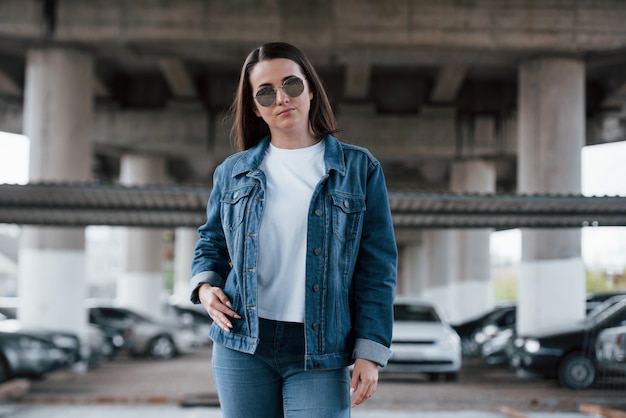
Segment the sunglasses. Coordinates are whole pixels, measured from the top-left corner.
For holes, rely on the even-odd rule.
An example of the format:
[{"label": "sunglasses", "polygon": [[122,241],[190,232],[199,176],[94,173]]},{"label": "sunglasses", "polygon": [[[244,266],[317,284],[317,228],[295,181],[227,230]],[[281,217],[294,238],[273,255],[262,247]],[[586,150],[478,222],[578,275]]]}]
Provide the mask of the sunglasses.
[{"label": "sunglasses", "polygon": [[[294,98],[299,96],[304,90],[304,80],[295,76],[290,76],[283,81],[283,83],[280,87],[288,96]],[[263,87],[258,91],[254,97],[261,106],[268,107],[275,103],[276,97],[276,87]]]}]

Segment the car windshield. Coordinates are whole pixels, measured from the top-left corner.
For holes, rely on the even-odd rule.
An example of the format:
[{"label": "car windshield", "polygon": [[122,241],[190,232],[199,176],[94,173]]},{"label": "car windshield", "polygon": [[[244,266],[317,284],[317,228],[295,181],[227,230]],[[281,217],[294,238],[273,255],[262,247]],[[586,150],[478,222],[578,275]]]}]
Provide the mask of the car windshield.
[{"label": "car windshield", "polygon": [[626,299],[626,295],[617,295],[606,300],[598,304],[593,308],[589,312],[587,315],[587,319],[593,319],[603,315],[602,313],[622,300]]},{"label": "car windshield", "polygon": [[119,320],[146,321],[146,318],[137,313],[125,309],[111,308],[97,308],[102,316],[108,319]]},{"label": "car windshield", "polygon": [[394,317],[395,321],[408,321],[431,322],[440,322],[439,316],[432,307],[423,305],[405,304],[396,304],[394,307]]},{"label": "car windshield", "polygon": [[[620,318],[626,317],[626,299],[621,299],[623,300],[618,300],[608,306],[604,309],[596,312],[592,315],[587,316],[585,322],[590,325],[594,325],[606,322],[619,321]],[[610,323],[605,326],[613,326],[614,324]]]}]

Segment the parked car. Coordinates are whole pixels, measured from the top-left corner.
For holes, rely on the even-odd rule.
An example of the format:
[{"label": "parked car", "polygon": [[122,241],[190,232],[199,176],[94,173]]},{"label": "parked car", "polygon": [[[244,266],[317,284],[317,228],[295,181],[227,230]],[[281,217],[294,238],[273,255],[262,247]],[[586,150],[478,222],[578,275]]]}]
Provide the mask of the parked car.
[{"label": "parked car", "polygon": [[598,335],[602,330],[622,324],[626,319],[626,299],[617,297],[615,304],[610,300],[606,300],[607,308],[590,315],[582,321],[567,328],[521,336],[515,339],[510,362],[513,367],[552,378],[556,378],[562,386],[573,389],[585,389],[593,386],[598,374],[598,364],[596,356],[595,342]]},{"label": "parked car", "polygon": [[196,337],[192,329],[185,327],[174,321],[169,322],[152,319],[127,308],[112,306],[93,306],[89,308],[89,319],[90,323],[105,325],[122,329],[131,329],[132,334],[130,339],[129,352],[134,355],[143,355],[163,359],[169,359],[179,354],[191,351],[196,348]]},{"label": "parked car", "polygon": [[65,359],[65,353],[49,340],[23,332],[16,331],[14,332],[0,332],[0,383],[16,377],[30,377],[41,378],[47,374],[67,366]]},{"label": "parked car", "polygon": [[626,375],[626,320],[620,326],[607,328],[601,331],[598,335],[595,348],[599,368],[603,371]]},{"label": "parked car", "polygon": [[194,333],[196,337],[195,345],[202,346],[211,344],[211,341],[209,337],[209,330],[213,322],[208,314],[201,305],[190,305],[174,304],[168,303],[165,307],[166,314],[172,317],[184,327],[190,328]]},{"label": "parked car", "polygon": [[0,313],[0,332],[9,333],[19,332],[46,340],[54,344],[63,353],[63,361],[66,366],[70,366],[81,360],[82,355],[80,338],[74,333],[65,331],[53,330],[37,327],[26,327],[18,320],[14,319],[10,319]]},{"label": "parked car", "polygon": [[88,368],[92,369],[97,367],[109,358],[113,349],[107,340],[106,334],[99,328],[91,324],[87,324],[86,343],[81,344],[81,358],[85,361]]},{"label": "parked car", "polygon": [[515,325],[512,326],[497,330],[489,339],[482,344],[481,349],[481,357],[484,362],[489,365],[509,365],[510,347],[516,335]]},{"label": "parked car", "polygon": [[423,300],[403,298],[396,298],[394,305],[394,316],[393,337],[391,347],[392,354],[387,366],[380,370],[384,372],[410,372],[423,373],[433,380],[442,375],[446,380],[457,380],[462,363],[460,337],[450,325],[442,311],[434,304]]},{"label": "parked car", "polygon": [[[502,317],[500,326],[492,327],[487,326],[483,328],[483,332],[486,337],[481,347],[481,354],[484,362],[491,365],[496,365],[509,364],[513,343],[516,336],[515,322],[517,318],[514,311]],[[626,298],[626,293],[615,292],[611,293],[591,294],[587,296],[586,305],[586,312],[591,317],[607,308],[618,301],[622,298]]]},{"label": "parked car", "polygon": [[452,328],[457,332],[461,339],[462,347],[462,353],[464,357],[475,357],[481,355],[481,347],[485,339],[484,327],[488,324],[497,324],[499,319],[506,315],[507,313],[515,310],[515,305],[505,304],[495,307],[476,317],[456,324],[452,324]]},{"label": "parked car", "polygon": [[586,311],[588,315],[595,309],[599,307],[603,310],[603,303],[608,300],[612,300],[615,301],[619,299],[616,297],[626,297],[626,291],[619,291],[615,292],[609,292],[595,293],[591,293],[586,296]]},{"label": "parked car", "polygon": [[509,306],[495,312],[484,320],[483,325],[474,332],[473,337],[475,344],[479,347],[480,353],[484,361],[488,364],[499,364],[502,360],[502,356],[505,355],[504,349],[507,341],[515,331],[517,316],[517,311],[516,306]]},{"label": "parked car", "polygon": [[[116,350],[115,342],[119,343],[111,333],[101,327],[97,327],[94,325],[88,324],[86,335],[86,341],[81,342],[78,336],[74,333],[57,331],[39,328],[35,330],[31,328],[30,330],[35,331],[39,335],[45,338],[52,337],[52,342],[54,343],[65,352],[68,358],[68,363],[73,364],[79,361],[85,361],[90,368],[95,367],[105,360],[113,357]],[[23,329],[22,325],[17,319],[17,313],[19,301],[16,297],[7,297],[5,298],[0,298],[0,320],[10,320],[0,324],[0,330],[3,329],[11,331],[16,330]]]},{"label": "parked car", "polygon": [[616,293],[608,297],[604,297],[604,293],[601,300],[594,299],[593,303],[586,305],[588,306],[587,313],[587,317],[594,317],[614,304],[618,302],[623,299],[626,299],[626,293]]},{"label": "parked car", "polygon": [[103,354],[106,359],[113,359],[121,352],[129,349],[131,343],[132,331],[130,327],[121,327],[102,324],[98,324],[90,323],[89,325],[100,330],[104,336],[104,341]]}]

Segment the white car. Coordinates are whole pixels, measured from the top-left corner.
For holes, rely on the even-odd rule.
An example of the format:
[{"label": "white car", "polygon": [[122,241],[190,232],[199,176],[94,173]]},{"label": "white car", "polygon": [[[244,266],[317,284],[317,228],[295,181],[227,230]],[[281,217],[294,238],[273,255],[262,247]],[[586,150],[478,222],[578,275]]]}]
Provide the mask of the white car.
[{"label": "white car", "polygon": [[394,305],[394,318],[393,335],[391,347],[392,354],[387,366],[380,370],[384,372],[401,372],[424,373],[432,380],[442,377],[447,381],[457,380],[462,363],[460,338],[456,331],[452,328],[442,311],[432,303],[418,299],[396,298]]}]

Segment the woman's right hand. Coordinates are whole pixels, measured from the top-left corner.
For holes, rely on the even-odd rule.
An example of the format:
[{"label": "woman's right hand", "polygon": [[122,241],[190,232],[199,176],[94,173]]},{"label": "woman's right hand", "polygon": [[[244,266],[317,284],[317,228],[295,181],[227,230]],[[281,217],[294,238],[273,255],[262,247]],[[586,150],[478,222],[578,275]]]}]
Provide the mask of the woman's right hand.
[{"label": "woman's right hand", "polygon": [[221,288],[212,286],[207,283],[203,283],[198,290],[199,299],[202,305],[214,322],[224,331],[229,332],[233,326],[229,317],[237,319],[241,319],[241,316],[234,311],[230,301]]}]

